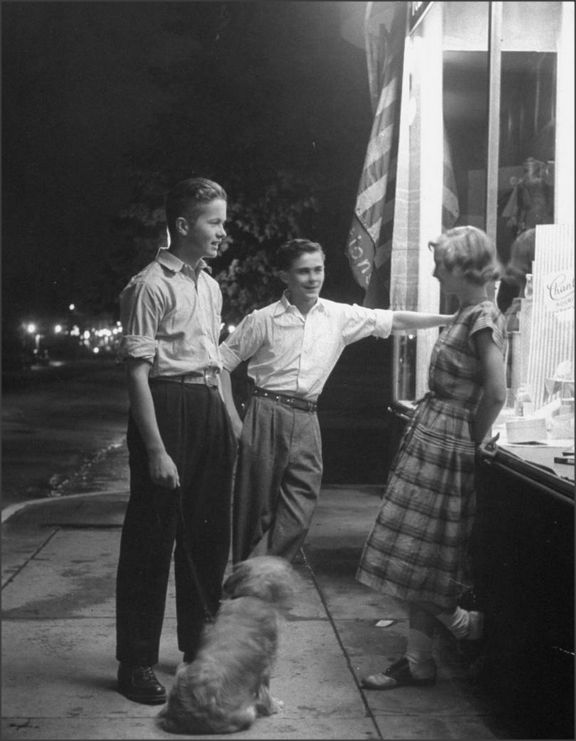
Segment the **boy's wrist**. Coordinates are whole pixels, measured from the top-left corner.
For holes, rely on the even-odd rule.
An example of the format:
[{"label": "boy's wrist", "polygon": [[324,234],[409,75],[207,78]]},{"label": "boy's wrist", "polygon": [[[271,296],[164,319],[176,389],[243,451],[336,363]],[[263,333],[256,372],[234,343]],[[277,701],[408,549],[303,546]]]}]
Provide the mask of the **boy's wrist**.
[{"label": "boy's wrist", "polygon": [[166,450],[164,446],[152,445],[154,446],[147,447],[147,454],[150,456],[159,456],[165,454],[166,454]]}]

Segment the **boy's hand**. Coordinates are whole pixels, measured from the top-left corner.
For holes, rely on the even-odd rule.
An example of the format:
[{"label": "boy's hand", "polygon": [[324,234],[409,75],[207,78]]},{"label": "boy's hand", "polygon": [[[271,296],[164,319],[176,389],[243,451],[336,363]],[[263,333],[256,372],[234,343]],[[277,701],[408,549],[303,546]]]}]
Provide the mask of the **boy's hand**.
[{"label": "boy's hand", "polygon": [[243,423],[239,415],[235,415],[235,417],[231,417],[232,430],[236,440],[240,439],[243,427]]},{"label": "boy's hand", "polygon": [[167,452],[162,452],[153,454],[149,456],[149,470],[152,481],[157,485],[172,490],[178,488],[180,484],[179,476],[177,468],[174,462]]}]

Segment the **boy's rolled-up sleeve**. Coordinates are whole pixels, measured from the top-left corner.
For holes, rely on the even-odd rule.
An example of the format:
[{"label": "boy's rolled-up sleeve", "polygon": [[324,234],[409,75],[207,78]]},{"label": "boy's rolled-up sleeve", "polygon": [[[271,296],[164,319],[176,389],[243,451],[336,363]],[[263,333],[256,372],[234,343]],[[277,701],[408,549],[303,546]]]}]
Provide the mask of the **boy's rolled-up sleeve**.
[{"label": "boy's rolled-up sleeve", "polygon": [[219,345],[221,359],[222,363],[225,370],[231,372],[243,361],[230,346],[229,346],[226,341]]},{"label": "boy's rolled-up sleeve", "polygon": [[375,309],[353,305],[340,304],[340,311],[343,315],[342,336],[345,344],[347,345],[369,336],[374,336],[382,338],[388,338],[392,332],[393,312],[389,310]]},{"label": "boy's rolled-up sleeve", "polygon": [[219,346],[223,366],[227,371],[231,372],[242,362],[250,358],[261,344],[261,339],[256,318],[256,311],[244,318],[233,332]]},{"label": "boy's rolled-up sleeve", "polygon": [[124,360],[129,358],[144,359],[152,363],[155,357],[157,349],[156,335],[159,321],[159,300],[146,285],[138,281],[131,281],[120,295],[120,315],[123,333],[119,349],[119,357]]},{"label": "boy's rolled-up sleeve", "polygon": [[130,358],[145,359],[152,363],[156,352],[156,341],[148,337],[140,335],[123,335],[119,349],[119,357],[124,360]]},{"label": "boy's rolled-up sleeve", "polygon": [[393,313],[391,310],[377,309],[372,309],[376,315],[376,322],[373,334],[378,337],[383,338],[389,337],[392,331],[393,321]]}]

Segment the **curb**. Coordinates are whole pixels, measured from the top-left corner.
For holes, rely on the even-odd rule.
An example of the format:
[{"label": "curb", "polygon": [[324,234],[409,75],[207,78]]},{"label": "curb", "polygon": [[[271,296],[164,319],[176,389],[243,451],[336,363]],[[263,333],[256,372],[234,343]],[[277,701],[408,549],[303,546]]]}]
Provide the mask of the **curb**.
[{"label": "curb", "polygon": [[2,516],[1,523],[4,524],[14,515],[23,509],[35,505],[51,503],[60,503],[65,500],[75,500],[88,497],[108,495],[121,495],[119,494],[130,495],[127,489],[122,490],[108,491],[101,491],[85,492],[77,494],[66,495],[58,497],[41,498],[13,504],[2,510]]}]

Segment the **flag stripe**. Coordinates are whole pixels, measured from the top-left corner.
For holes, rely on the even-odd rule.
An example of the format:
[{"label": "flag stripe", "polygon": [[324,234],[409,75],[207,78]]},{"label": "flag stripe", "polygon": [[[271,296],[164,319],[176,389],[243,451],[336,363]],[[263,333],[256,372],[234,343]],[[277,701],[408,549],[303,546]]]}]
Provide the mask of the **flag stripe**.
[{"label": "flag stripe", "polygon": [[[378,70],[369,67],[370,88],[372,95],[376,95],[375,80],[382,81],[382,87],[378,93],[378,100],[359,184],[353,222],[348,239],[346,250],[355,279],[365,290],[368,286],[374,269],[382,265],[382,256],[390,253],[386,242],[380,245],[383,229],[393,220],[396,158],[398,139],[399,97],[407,13],[407,3],[397,3],[393,13],[385,23],[370,24],[370,12],[382,12],[377,3],[369,3],[366,16],[367,46],[372,64],[378,64]],[[375,39],[381,42],[376,46]]]},{"label": "flag stripe", "polygon": [[[384,116],[387,107],[394,104],[397,96],[397,92],[398,80],[396,76],[394,76],[385,83],[381,93],[376,112],[376,117],[380,117]],[[390,61],[390,67],[398,64],[397,59],[393,58]]]},{"label": "flag stripe", "polygon": [[358,195],[356,210],[357,213],[364,223],[370,223],[374,216],[380,209],[380,201],[384,198],[386,184],[382,178],[365,188],[363,192]]}]

